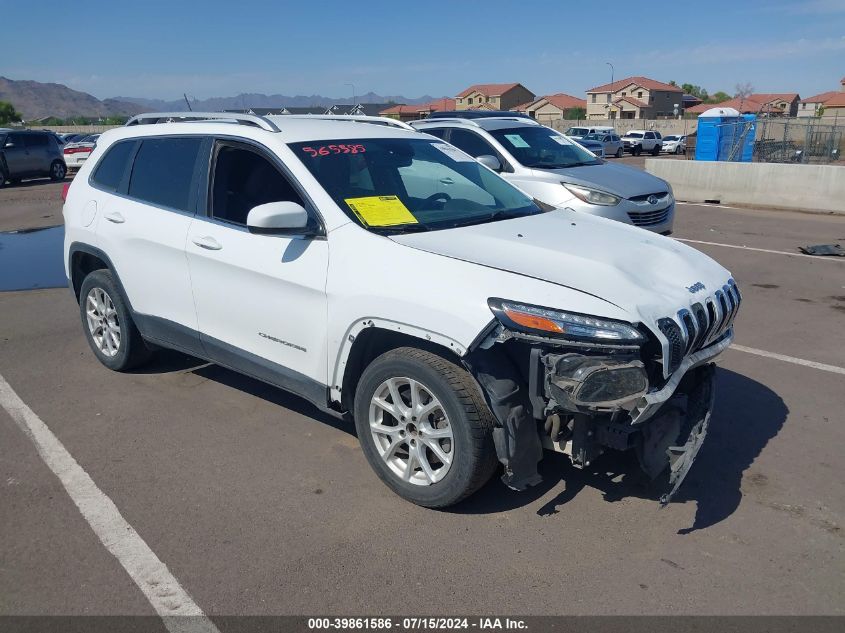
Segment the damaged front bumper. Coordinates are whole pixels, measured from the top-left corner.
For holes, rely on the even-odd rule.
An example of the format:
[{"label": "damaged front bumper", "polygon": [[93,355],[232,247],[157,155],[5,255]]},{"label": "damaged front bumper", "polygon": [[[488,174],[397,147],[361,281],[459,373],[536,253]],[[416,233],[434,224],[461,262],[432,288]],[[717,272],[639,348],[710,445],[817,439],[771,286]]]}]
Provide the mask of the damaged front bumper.
[{"label": "damaged front bumper", "polygon": [[[508,344],[522,347],[528,361],[526,398],[516,397],[514,386],[518,380],[512,370],[504,383],[500,380],[502,361],[481,363],[482,372],[475,372],[501,426],[493,432],[498,455],[505,467],[504,481],[510,488],[523,489],[540,481],[536,466],[542,454],[540,446],[568,455],[574,467],[584,468],[608,449],[636,452],[640,466],[654,480],[668,470],[668,491],[660,497],[661,506],[666,505],[677,492],[689,471],[706,437],[714,398],[715,366],[711,361],[729,346],[734,333],[731,328],[715,342],[687,356],[665,382],[658,383],[640,358],[624,350],[612,350],[608,353],[538,344],[523,337]],[[500,331],[497,341],[511,340]]]}]

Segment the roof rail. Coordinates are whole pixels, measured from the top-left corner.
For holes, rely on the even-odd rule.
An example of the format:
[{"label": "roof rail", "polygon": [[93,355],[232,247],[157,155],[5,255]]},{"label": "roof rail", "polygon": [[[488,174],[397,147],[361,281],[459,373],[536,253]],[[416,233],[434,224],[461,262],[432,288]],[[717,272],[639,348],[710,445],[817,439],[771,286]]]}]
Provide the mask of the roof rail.
[{"label": "roof rail", "polygon": [[480,127],[477,121],[479,119],[474,119],[458,117],[437,117],[435,118],[427,118],[411,121],[410,124],[413,129],[416,124],[429,124],[427,123],[436,124],[442,122],[454,123],[453,122],[465,123],[476,127]]},{"label": "roof rail", "polygon": [[126,122],[125,126],[144,124],[153,124],[161,122],[173,122],[217,120],[251,125],[270,132],[281,132],[276,124],[264,117],[257,115],[223,112],[192,112],[156,112],[140,114],[132,117]]},{"label": "roof rail", "polygon": [[354,122],[369,123],[410,130],[414,130],[411,126],[404,122],[388,117],[365,115],[329,115],[325,114],[321,115],[313,114],[280,114],[278,115],[270,115],[274,119],[284,120],[289,118],[319,120],[349,121]]}]

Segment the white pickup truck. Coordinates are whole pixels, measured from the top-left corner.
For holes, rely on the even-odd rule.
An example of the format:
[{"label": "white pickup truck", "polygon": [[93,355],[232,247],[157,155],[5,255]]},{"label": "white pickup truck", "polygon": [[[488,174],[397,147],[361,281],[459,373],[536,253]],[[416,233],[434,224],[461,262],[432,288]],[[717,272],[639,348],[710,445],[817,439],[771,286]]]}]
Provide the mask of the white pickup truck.
[{"label": "white pickup truck", "polygon": [[638,130],[629,130],[622,138],[624,149],[634,155],[639,155],[644,151],[649,152],[653,155],[658,156],[662,148],[662,137],[660,133],[656,131]]}]

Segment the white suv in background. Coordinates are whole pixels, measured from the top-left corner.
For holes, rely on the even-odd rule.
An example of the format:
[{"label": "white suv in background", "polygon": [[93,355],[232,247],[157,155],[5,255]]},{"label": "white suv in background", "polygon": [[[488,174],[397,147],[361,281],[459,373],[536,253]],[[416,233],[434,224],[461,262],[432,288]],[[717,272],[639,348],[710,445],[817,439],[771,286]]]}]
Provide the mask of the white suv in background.
[{"label": "white suv in background", "polygon": [[649,130],[629,130],[622,138],[624,149],[634,155],[639,155],[644,152],[649,152],[653,155],[659,155],[662,147],[662,138],[660,132]]},{"label": "white suv in background", "polygon": [[581,143],[593,143],[602,151],[600,143],[592,141],[574,141],[559,132],[529,119],[506,117],[487,118],[473,120],[444,118],[416,121],[411,124],[414,128],[445,140],[466,152],[536,199],[553,206],[570,208],[579,212],[599,216],[640,227],[658,233],[667,234],[672,233],[676,201],[669,183],[642,170],[626,165],[609,163],[581,147]]},{"label": "white suv in background", "polygon": [[[458,502],[482,486],[502,462],[504,483],[518,490],[537,482],[541,445],[565,453],[576,467],[586,467],[604,450],[635,450],[651,477],[669,469],[670,484],[661,500],[667,501],[686,474],[707,432],[714,386],[714,358],[731,343],[740,296],[729,272],[705,255],[681,243],[602,218],[543,206],[452,145],[389,120],[195,113],[136,116],[126,127],[104,133],[68,190],[64,207],[66,273],[78,304],[84,333],[98,361],[121,372],[148,360],[157,348],[172,348],[208,360],[300,395],[322,409],[354,422],[365,455],[379,477],[400,496],[423,506],[440,507]],[[156,123],[178,116],[192,121]]]}]

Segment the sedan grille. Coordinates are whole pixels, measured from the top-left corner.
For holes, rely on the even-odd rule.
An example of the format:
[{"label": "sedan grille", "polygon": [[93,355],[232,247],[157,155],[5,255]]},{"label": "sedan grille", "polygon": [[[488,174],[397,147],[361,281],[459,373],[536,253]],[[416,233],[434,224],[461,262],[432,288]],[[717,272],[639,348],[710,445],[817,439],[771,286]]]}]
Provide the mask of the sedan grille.
[{"label": "sedan grille", "polygon": [[667,343],[664,347],[664,365],[667,375],[675,371],[680,365],[683,357],[705,348],[719,340],[731,329],[742,299],[740,291],[733,279],[729,279],[727,284],[703,301],[692,305],[690,309],[681,309],[675,318],[666,317],[658,320],[658,328],[667,339]]},{"label": "sedan grille", "polygon": [[662,202],[669,194],[665,191],[661,192],[658,192],[629,197],[629,200],[636,203],[649,203],[649,199],[653,196],[656,198],[657,202]]},{"label": "sedan grille", "polygon": [[669,207],[662,209],[653,211],[633,212],[628,212],[628,215],[634,225],[642,227],[652,226],[661,224],[667,221],[670,213],[670,208]]}]

